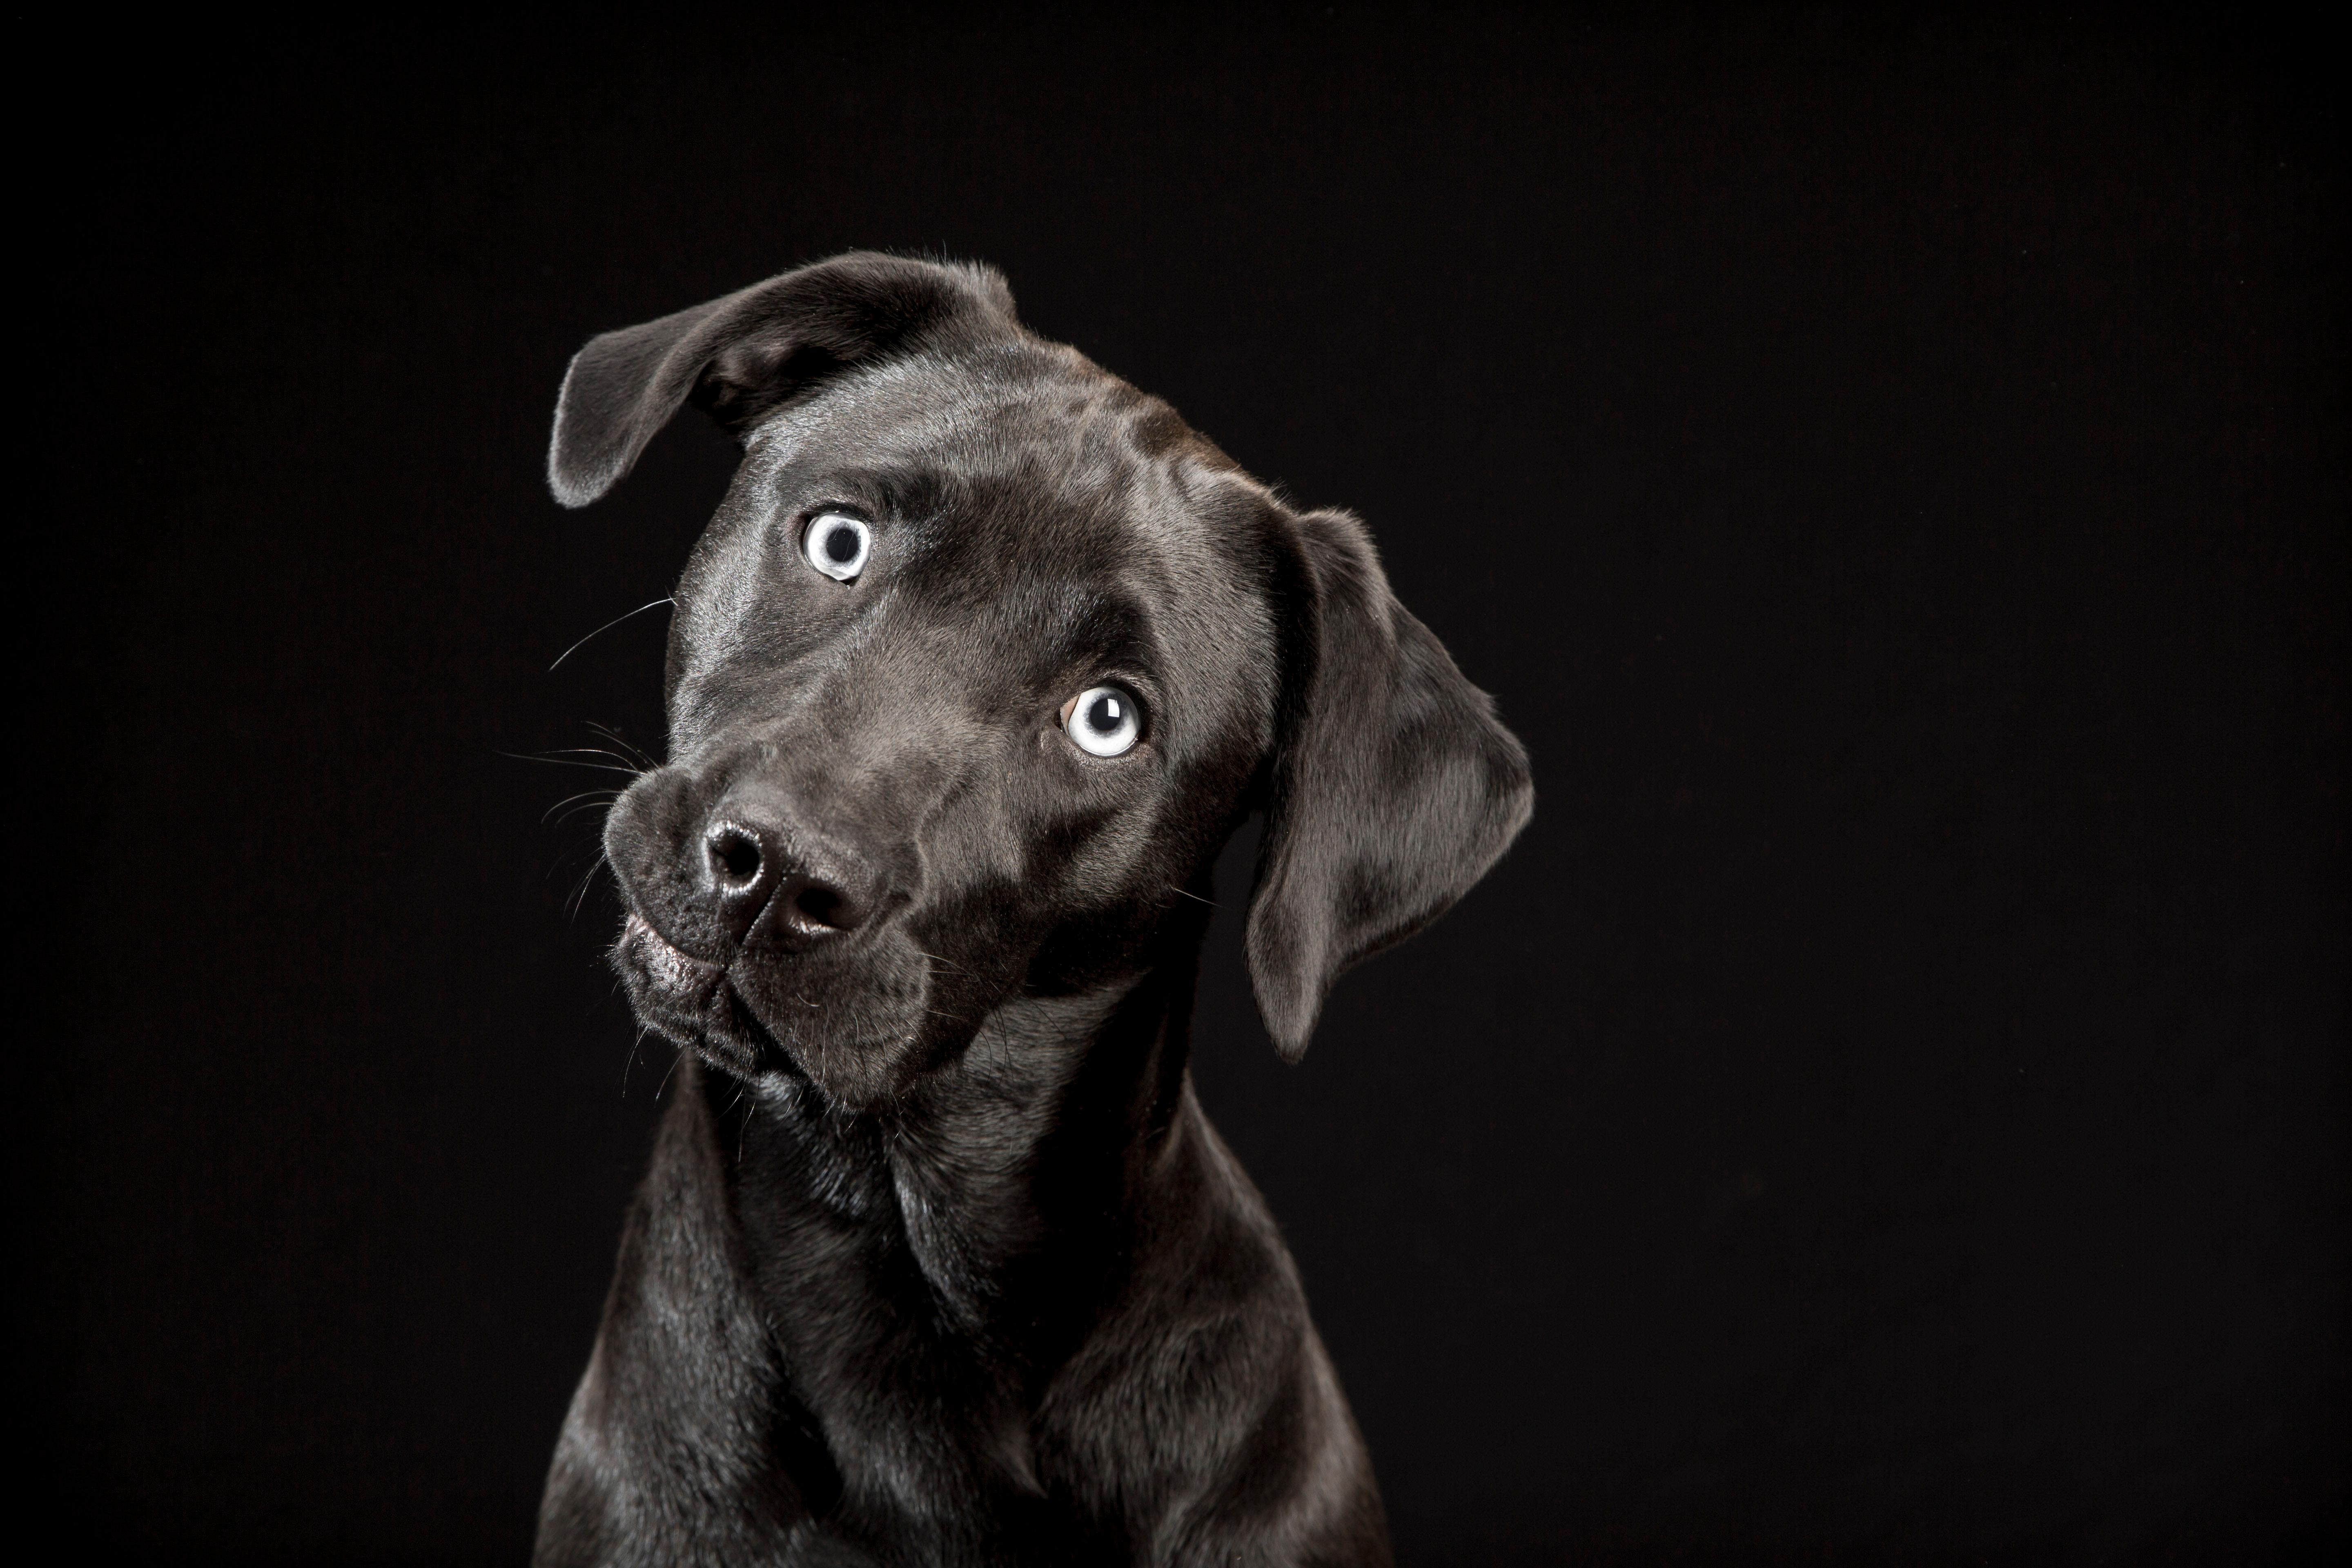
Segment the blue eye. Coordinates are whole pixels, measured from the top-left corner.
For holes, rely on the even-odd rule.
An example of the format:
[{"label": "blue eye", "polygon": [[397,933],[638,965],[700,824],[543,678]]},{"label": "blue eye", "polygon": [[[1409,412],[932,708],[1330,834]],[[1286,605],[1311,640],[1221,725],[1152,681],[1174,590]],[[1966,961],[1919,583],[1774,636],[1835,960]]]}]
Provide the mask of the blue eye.
[{"label": "blue eye", "polygon": [[845,584],[856,578],[866,564],[870,550],[871,530],[865,521],[843,512],[824,512],[812,519],[803,534],[803,550],[807,560],[818,572]]},{"label": "blue eye", "polygon": [[1067,708],[1064,728],[1078,747],[1094,756],[1108,758],[1121,755],[1133,748],[1139,738],[1140,710],[1132,695],[1119,688],[1097,687],[1085,691]]}]

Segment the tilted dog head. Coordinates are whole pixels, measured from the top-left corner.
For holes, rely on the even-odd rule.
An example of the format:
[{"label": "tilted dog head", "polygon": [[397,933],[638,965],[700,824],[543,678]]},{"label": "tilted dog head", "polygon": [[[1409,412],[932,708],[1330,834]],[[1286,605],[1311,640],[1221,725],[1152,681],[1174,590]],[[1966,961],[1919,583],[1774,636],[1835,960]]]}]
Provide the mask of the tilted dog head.
[{"label": "tilted dog head", "polygon": [[1524,752],[1427,630],[1394,600],[1362,527],[1341,512],[1294,513],[1158,401],[1022,327],[994,271],[856,253],[588,343],[564,378],[549,464],[556,498],[581,507],[610,489],[681,405],[693,402],[743,440],[747,455],[676,590],[667,677],[671,761],[637,780],[610,813],[604,843],[630,913],[614,956],[643,1021],[738,1075],[804,1077],[845,1108],[877,1104],[961,1048],[988,1011],[1013,994],[1062,994],[1128,981],[1150,962],[1154,934],[1250,808],[1268,813],[1247,946],[1261,1009],[1278,1047],[1296,1058],[1339,972],[1432,921],[1482,876],[1528,819],[1532,799]]}]

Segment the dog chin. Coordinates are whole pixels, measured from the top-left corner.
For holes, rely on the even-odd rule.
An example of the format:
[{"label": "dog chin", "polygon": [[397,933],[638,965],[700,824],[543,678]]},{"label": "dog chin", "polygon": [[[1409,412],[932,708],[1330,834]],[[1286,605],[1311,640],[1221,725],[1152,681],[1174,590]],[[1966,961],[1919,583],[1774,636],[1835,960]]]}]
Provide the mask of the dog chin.
[{"label": "dog chin", "polygon": [[695,958],[672,945],[639,916],[631,912],[611,953],[640,1022],[680,1047],[693,1050],[709,1064],[755,1085],[813,1084],[828,1101],[846,1109],[868,1109],[904,1090],[918,1072],[927,966],[908,974],[905,964],[881,963],[878,973],[771,973],[772,964],[740,965],[742,974]]}]

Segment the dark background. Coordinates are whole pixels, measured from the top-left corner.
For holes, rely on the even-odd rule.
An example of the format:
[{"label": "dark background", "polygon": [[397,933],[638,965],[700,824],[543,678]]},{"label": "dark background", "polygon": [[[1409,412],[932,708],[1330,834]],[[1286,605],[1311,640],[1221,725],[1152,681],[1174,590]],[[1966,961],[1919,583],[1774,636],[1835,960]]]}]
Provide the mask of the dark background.
[{"label": "dark background", "polygon": [[21,70],[64,108],[34,128],[29,178],[55,214],[17,241],[59,274],[43,304],[65,395],[49,464],[59,559],[29,584],[55,658],[18,756],[65,804],[18,828],[49,1020],[28,1025],[30,1381],[39,1498],[128,1554],[251,1561],[519,1561],[567,1393],[583,1364],[668,1055],[635,1035],[599,955],[615,920],[589,818],[541,814],[602,776],[509,756],[593,743],[592,720],[657,748],[659,615],[610,631],[551,675],[558,651],[667,588],[730,468],[723,441],[681,424],[607,503],[562,513],[540,477],[557,380],[582,341],[854,245],[984,258],[1007,271],[1028,321],[1159,395],[1301,503],[1359,509],[1402,592],[1528,742],[1540,791],[1535,826],[1485,886],[1435,930],[1346,980],[1302,1068],[1276,1064],[1251,1010],[1231,918],[1215,933],[1196,1063],[1202,1097],[1282,1217],[1373,1451],[1408,1563],[2287,1559],[2347,1535],[2345,195],[2333,47],[2273,23],[1759,13],[1423,14],[1345,7],[1083,19],[779,8],[674,24],[572,18],[554,31],[117,32]]}]

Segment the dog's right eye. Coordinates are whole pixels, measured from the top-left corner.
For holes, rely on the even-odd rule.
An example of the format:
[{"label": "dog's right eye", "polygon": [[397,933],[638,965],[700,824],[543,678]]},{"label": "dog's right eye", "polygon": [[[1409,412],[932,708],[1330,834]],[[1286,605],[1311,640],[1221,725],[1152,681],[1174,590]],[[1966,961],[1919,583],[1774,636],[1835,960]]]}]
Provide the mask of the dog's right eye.
[{"label": "dog's right eye", "polygon": [[822,512],[811,520],[803,535],[803,552],[813,567],[835,580],[845,583],[856,579],[866,563],[871,542],[871,528],[862,520],[843,511]]}]

